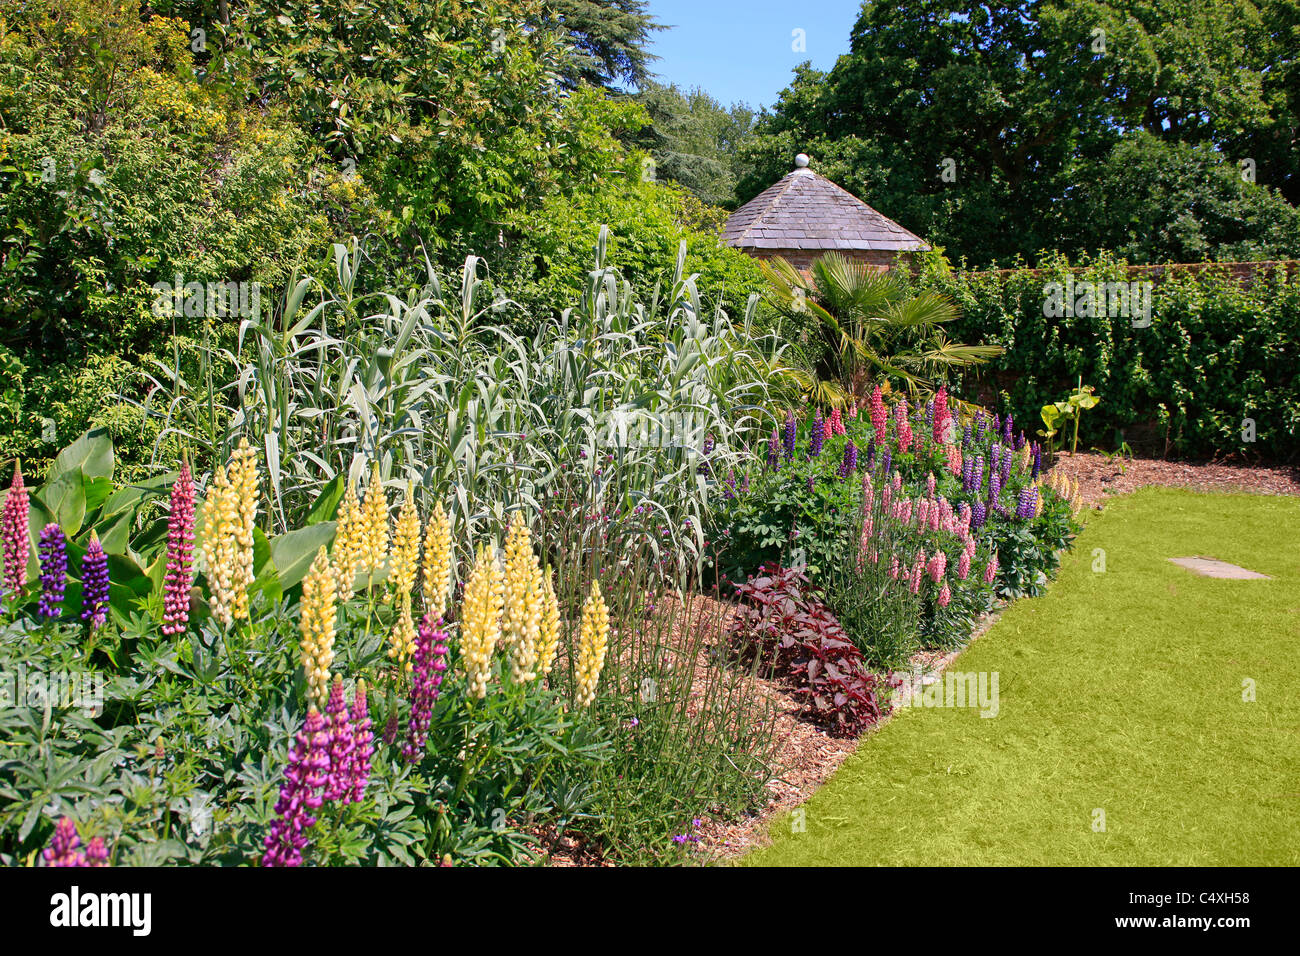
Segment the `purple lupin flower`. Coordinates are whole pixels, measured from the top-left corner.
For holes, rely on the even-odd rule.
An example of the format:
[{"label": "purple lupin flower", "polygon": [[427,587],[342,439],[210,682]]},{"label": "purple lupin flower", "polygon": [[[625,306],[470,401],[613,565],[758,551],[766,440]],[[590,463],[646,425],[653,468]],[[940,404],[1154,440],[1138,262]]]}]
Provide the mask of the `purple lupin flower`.
[{"label": "purple lupin flower", "polygon": [[1013,440],[1013,418],[1012,413],[1008,410],[1003,426],[1003,443],[1010,446]]},{"label": "purple lupin flower", "polygon": [[807,491],[811,494],[815,491],[815,476],[809,475],[806,482],[807,487]]},{"label": "purple lupin flower", "polygon": [[788,460],[793,458],[795,453],[796,437],[797,429],[795,417],[792,411],[788,411],[784,431],[784,457]]},{"label": "purple lupin flower", "polygon": [[989,492],[988,499],[991,505],[996,503],[1000,496],[1002,488],[1002,483],[1000,473],[991,465],[989,477]]},{"label": "purple lupin flower", "polygon": [[104,840],[100,837],[94,837],[89,841],[86,851],[87,866],[98,867],[107,866],[109,862],[109,850]]},{"label": "purple lupin flower", "polygon": [[1004,487],[1009,481],[1014,454],[1009,446],[1003,449],[1001,468],[1001,483]]},{"label": "purple lupin flower", "polygon": [[330,769],[330,735],[326,718],[313,706],[309,712],[303,728],[296,736],[295,744],[291,748],[285,777],[275,809],[277,816],[264,841],[265,851],[262,860],[262,866],[300,866],[303,861],[302,852],[308,844],[306,832],[317,821],[313,813],[323,802],[322,792],[327,783]]},{"label": "purple lupin flower", "polygon": [[57,821],[54,834],[49,846],[41,853],[46,866],[53,867],[83,867],[87,865],[85,854],[79,849],[80,841],[75,824],[70,817],[64,816]]},{"label": "purple lupin flower", "polygon": [[1037,487],[1033,485],[1026,485],[1020,492],[1016,514],[1017,518],[1026,520],[1035,517],[1038,493]]},{"label": "purple lupin flower", "polygon": [[892,449],[887,445],[882,448],[881,454],[880,469],[882,476],[888,477],[891,471],[892,459]]},{"label": "purple lupin flower", "polygon": [[819,409],[817,409],[811,430],[810,437],[809,453],[810,457],[815,458],[819,456],[823,446],[824,440],[825,424]]},{"label": "purple lupin flower", "polygon": [[968,422],[964,429],[962,441],[962,447],[963,451],[967,451],[971,446],[973,440],[971,424]]},{"label": "purple lupin flower", "polygon": [[1033,463],[1031,474],[1031,480],[1036,481],[1041,471],[1042,463],[1042,450],[1039,442],[1034,442],[1032,446]]},{"label": "purple lupin flower", "polygon": [[840,478],[846,478],[856,470],[858,453],[855,445],[850,438],[845,447],[844,456],[839,470]]},{"label": "purple lupin flower", "polygon": [[767,466],[768,470],[776,470],[779,466],[779,457],[780,443],[777,430],[774,426],[768,443],[767,460]]},{"label": "purple lupin flower", "polygon": [[979,530],[986,521],[987,513],[985,505],[982,501],[976,500],[971,507],[971,515],[970,528],[972,533]]},{"label": "purple lupin flower", "polygon": [[90,621],[91,631],[96,630],[106,623],[109,594],[109,575],[106,556],[96,533],[92,531],[90,540],[81,565],[83,602],[82,621]]},{"label": "purple lupin flower", "polygon": [[66,540],[60,525],[50,522],[40,533],[38,549],[40,564],[41,594],[38,603],[37,615],[56,620],[60,615],[65,592],[67,565]]},{"label": "purple lupin flower", "polygon": [[369,716],[365,682],[358,679],[351,709],[351,718],[353,733],[353,747],[350,757],[350,769],[351,787],[350,802],[358,802],[362,800],[370,775],[373,746],[372,722]]},{"label": "purple lupin flower", "polygon": [[876,444],[874,438],[868,441],[865,463],[865,469],[868,471],[874,470],[876,462],[877,450]]},{"label": "purple lupin flower", "polygon": [[1015,443],[1015,449],[1017,452],[1021,451],[1027,442],[1026,437],[1022,429],[1018,434]]},{"label": "purple lupin flower", "polygon": [[425,614],[420,626],[413,656],[413,676],[410,694],[411,714],[408,723],[408,734],[402,753],[408,762],[416,762],[424,751],[433,711],[447,664],[448,647],[447,636],[440,619],[435,621]]},{"label": "purple lupin flower", "polygon": [[355,746],[353,729],[350,719],[341,676],[335,674],[326,708],[330,736],[329,749],[329,773],[323,799],[334,801],[350,802],[351,788],[351,757]]}]

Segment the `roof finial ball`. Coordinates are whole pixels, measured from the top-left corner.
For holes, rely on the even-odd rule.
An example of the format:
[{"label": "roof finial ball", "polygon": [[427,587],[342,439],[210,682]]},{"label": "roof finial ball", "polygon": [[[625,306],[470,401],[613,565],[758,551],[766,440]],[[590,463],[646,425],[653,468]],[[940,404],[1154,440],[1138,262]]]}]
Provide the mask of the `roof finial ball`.
[{"label": "roof finial ball", "polygon": [[812,171],[808,168],[810,161],[809,155],[800,152],[795,159],[795,170],[793,170],[792,175],[797,176],[804,177],[813,175]]}]

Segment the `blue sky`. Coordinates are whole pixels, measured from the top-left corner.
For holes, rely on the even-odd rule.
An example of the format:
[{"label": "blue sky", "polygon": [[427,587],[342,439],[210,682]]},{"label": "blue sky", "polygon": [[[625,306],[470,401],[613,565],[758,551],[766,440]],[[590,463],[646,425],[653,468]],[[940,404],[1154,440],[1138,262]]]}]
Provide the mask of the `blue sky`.
[{"label": "blue sky", "polygon": [[[726,105],[739,100],[754,106],[775,104],[778,93],[790,82],[792,67],[808,59],[818,69],[830,69],[839,55],[848,52],[849,34],[862,5],[858,0],[650,0],[649,9],[656,21],[674,28],[653,34],[651,51],[662,58],[651,65],[661,82],[674,82],[680,87],[700,87]],[[802,29],[806,51],[793,51],[794,31]]]}]

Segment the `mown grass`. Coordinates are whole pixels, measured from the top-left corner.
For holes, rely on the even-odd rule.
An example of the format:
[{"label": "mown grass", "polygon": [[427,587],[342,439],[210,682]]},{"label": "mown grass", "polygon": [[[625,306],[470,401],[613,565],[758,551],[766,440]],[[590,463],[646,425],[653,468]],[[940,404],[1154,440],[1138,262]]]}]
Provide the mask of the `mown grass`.
[{"label": "mown grass", "polygon": [[[908,708],[871,737],[804,806],[804,833],[790,814],[774,821],[772,845],[743,858],[746,865],[1295,865],[1300,863],[1300,502],[1293,498],[1243,495],[1203,495],[1171,489],[1144,489],[1094,514],[1045,597],[1018,602],[952,665],[954,671],[999,671],[1000,714],[984,720],[974,708]],[[1229,581],[1199,577],[1165,559],[1191,555],[1213,556],[1272,576],[1272,580]],[[1105,810],[1105,832],[1094,830],[1095,810]],[[1254,681],[1255,702],[1242,700],[1247,680]],[[1095,572],[1096,549],[1104,549],[1105,572]]]}]

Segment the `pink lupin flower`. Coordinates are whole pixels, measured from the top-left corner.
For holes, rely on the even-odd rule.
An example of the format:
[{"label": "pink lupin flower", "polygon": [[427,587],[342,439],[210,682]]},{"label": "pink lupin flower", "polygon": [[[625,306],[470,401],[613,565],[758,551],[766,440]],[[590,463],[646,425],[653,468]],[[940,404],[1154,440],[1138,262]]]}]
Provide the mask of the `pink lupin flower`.
[{"label": "pink lupin flower", "polygon": [[901,491],[903,480],[900,470],[894,470],[892,482],[894,491],[897,495]]},{"label": "pink lupin flower", "polygon": [[900,452],[905,452],[909,450],[912,444],[913,436],[910,422],[908,418],[908,407],[906,399],[901,399],[895,407],[895,421],[897,441]]},{"label": "pink lupin flower", "polygon": [[934,397],[933,406],[932,436],[935,443],[942,444],[947,440],[949,427],[949,419],[948,396],[945,387],[941,386]]},{"label": "pink lupin flower", "polygon": [[928,524],[931,504],[929,500],[923,498],[918,501],[916,513],[918,527],[923,528]]},{"label": "pink lupin flower", "polygon": [[901,564],[898,554],[893,554],[891,560],[889,574],[892,580],[898,580],[901,573]]},{"label": "pink lupin flower", "polygon": [[945,581],[940,590],[937,600],[940,607],[947,607],[950,602],[951,596],[948,583]]},{"label": "pink lupin flower", "polygon": [[932,471],[928,473],[926,485],[927,489],[926,493],[927,497],[934,498],[936,487],[936,479],[934,474]]},{"label": "pink lupin flower", "polygon": [[193,582],[193,565],[192,554],[195,537],[195,488],[188,461],[183,461],[179,475],[172,487],[168,522],[167,567],[164,585],[164,612],[161,632],[171,635],[183,633],[187,629],[190,607],[190,592]]},{"label": "pink lupin flower", "polygon": [[985,569],[983,582],[990,585],[994,583],[998,569],[998,557],[996,551],[991,557]]},{"label": "pink lupin flower", "polygon": [[839,407],[834,407],[832,411],[827,423],[827,430],[829,435],[837,436],[846,434],[846,429],[843,423],[842,417]]},{"label": "pink lupin flower", "polygon": [[29,530],[30,503],[20,467],[16,462],[12,483],[6,494],[3,512],[0,516],[0,543],[3,549],[3,589],[12,600],[16,600],[26,583],[30,547]]},{"label": "pink lupin flower", "polygon": [[935,553],[928,563],[928,572],[932,582],[938,584],[946,569],[947,561],[946,554],[941,551]]},{"label": "pink lupin flower", "polygon": [[370,775],[373,750],[372,722],[369,716],[366,689],[364,681],[358,680],[351,709],[351,717],[354,745],[350,756],[351,802],[358,802],[363,799]]},{"label": "pink lupin flower", "polygon": [[958,560],[957,567],[957,572],[959,580],[965,581],[969,576],[971,558],[967,551],[963,550]]},{"label": "pink lupin flower", "polygon": [[350,802],[352,753],[355,747],[354,734],[346,703],[341,675],[335,675],[326,707],[326,715],[329,725],[330,740],[329,747],[330,770],[323,798],[333,801]]},{"label": "pink lupin flower", "polygon": [[409,763],[419,759],[425,748],[434,705],[438,698],[449,651],[446,632],[443,628],[441,619],[435,620],[425,614],[419,629],[413,660],[413,679],[410,694],[411,715],[408,724],[408,732],[402,753]]},{"label": "pink lupin flower", "polygon": [[929,516],[928,526],[931,531],[939,531],[943,522],[939,503],[935,501],[931,501],[931,505],[929,511]]},{"label": "pink lupin flower", "polygon": [[925,551],[922,549],[917,552],[911,574],[910,581],[911,593],[916,594],[919,592],[926,563]]},{"label": "pink lupin flower", "polygon": [[870,414],[875,440],[878,445],[882,444],[885,438],[887,427],[888,417],[883,400],[881,388],[877,385],[873,390],[870,400]]}]

